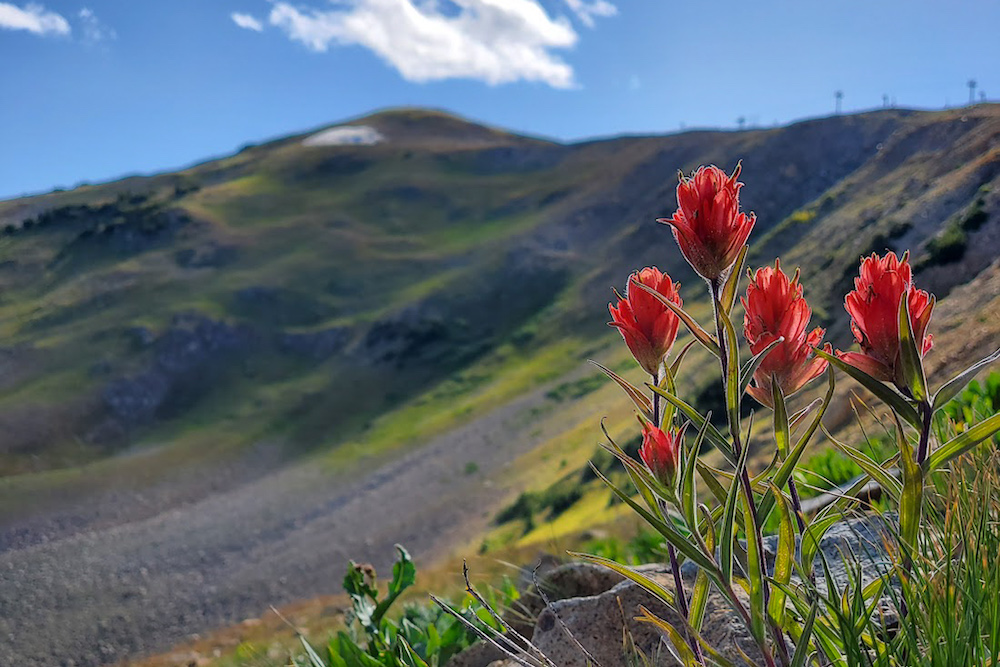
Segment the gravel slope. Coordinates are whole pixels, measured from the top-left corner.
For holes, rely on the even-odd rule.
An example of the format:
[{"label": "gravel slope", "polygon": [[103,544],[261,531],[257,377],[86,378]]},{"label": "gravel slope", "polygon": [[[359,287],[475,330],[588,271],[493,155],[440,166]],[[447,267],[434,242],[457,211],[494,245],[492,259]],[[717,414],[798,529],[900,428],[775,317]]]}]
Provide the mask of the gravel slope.
[{"label": "gravel slope", "polygon": [[[387,569],[396,542],[405,544],[417,560],[429,559],[461,540],[463,523],[476,519],[503,493],[483,482],[515,457],[537,445],[541,435],[527,436],[527,408],[542,401],[539,390],[380,466],[360,479],[326,474],[313,466],[298,464],[139,520],[110,525],[83,526],[73,534],[47,541],[20,540],[0,552],[0,665],[99,665],[168,647],[191,634],[260,614],[269,605],[338,591],[346,559],[365,560]],[[468,475],[462,471],[469,460],[477,462],[480,474]],[[89,508],[78,508],[82,517],[95,516]],[[118,495],[115,502],[128,503],[131,499]],[[19,531],[31,536],[30,526]]]}]

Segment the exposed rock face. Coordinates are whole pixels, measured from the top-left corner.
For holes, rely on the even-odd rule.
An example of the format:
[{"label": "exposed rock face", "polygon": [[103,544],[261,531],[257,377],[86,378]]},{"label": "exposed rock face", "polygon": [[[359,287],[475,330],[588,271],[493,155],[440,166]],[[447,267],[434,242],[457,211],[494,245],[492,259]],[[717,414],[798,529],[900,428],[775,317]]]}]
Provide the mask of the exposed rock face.
[{"label": "exposed rock face", "polygon": [[[680,665],[672,657],[669,649],[654,626],[636,620],[642,606],[672,624],[679,625],[680,621],[674,612],[643,589],[630,581],[624,581],[600,595],[568,599],[554,603],[539,616],[532,639],[533,643],[559,667],[588,667],[588,658],[567,635],[566,627],[602,667],[626,666],[634,663],[636,651],[640,652],[656,665]],[[709,598],[703,629],[703,637],[736,665],[746,665],[736,646],[753,659],[760,655],[747,631],[722,596],[714,592]],[[640,568],[649,576],[671,591],[673,582],[667,566],[656,564]],[[689,587],[694,585],[694,571],[685,572],[685,584]]]},{"label": "exposed rock face", "polygon": [[[567,629],[602,667],[625,667],[636,664],[636,652],[640,652],[655,666],[681,665],[671,656],[671,650],[654,627],[636,620],[642,606],[677,627],[680,623],[674,612],[637,585],[616,575],[602,576],[590,566],[572,564],[555,570],[545,581],[557,581],[564,590],[581,592],[581,596],[562,599],[553,596],[553,603],[539,614],[531,637],[532,643],[559,667],[588,667],[588,658],[567,633]],[[889,539],[891,517],[866,516],[840,523],[831,528],[822,541],[816,567],[825,559],[837,587],[844,587],[852,578],[856,567],[861,566],[863,585],[877,578],[886,570],[885,540]],[[702,632],[704,639],[735,665],[751,667],[761,663],[760,653],[741,620],[722,596],[713,590],[709,597]],[[666,565],[652,564],[636,568],[669,590],[673,590],[673,580]],[[696,567],[686,563],[681,573],[689,593],[696,576]],[[769,565],[773,565],[776,538],[770,536],[765,542]],[[461,667],[485,667],[487,662],[461,661]],[[479,658],[496,655],[482,649]],[[740,651],[755,662],[746,663]],[[513,661],[504,661],[504,667],[513,666]],[[820,581],[820,589],[825,591],[825,584]]]},{"label": "exposed rock face", "polygon": [[[149,369],[139,374],[114,380],[107,385],[102,394],[103,401],[114,421],[125,427],[146,423],[154,418],[170,397],[171,393],[187,378],[219,360],[220,356],[249,349],[258,337],[249,327],[219,322],[197,314],[181,314],[174,317],[171,327],[158,337],[143,327],[132,328],[127,333],[137,345],[153,347],[153,363]],[[91,437],[99,441],[115,430],[105,423]]]}]

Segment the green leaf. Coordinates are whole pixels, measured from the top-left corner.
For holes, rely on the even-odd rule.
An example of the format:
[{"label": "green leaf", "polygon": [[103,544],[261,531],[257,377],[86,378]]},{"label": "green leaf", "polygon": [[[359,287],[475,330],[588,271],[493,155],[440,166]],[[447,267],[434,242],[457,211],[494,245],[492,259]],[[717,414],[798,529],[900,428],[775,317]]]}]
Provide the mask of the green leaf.
[{"label": "green leaf", "polygon": [[[775,486],[782,489],[786,485],[799,461],[812,435],[819,426],[834,393],[835,385],[833,369],[828,367],[828,388],[821,407],[815,416],[809,428],[804,432],[776,472],[772,480]],[[761,525],[765,525],[776,500],[769,492],[763,498],[758,509],[758,515]]]},{"label": "green leaf", "polygon": [[661,515],[660,507],[657,496],[672,500],[672,492],[666,488],[657,480],[653,476],[644,465],[631,457],[618,446],[607,432],[602,422],[602,430],[607,438],[609,444],[601,443],[601,447],[616,457],[623,464],[633,483],[651,511],[657,516]]},{"label": "green leaf", "polygon": [[814,601],[797,640],[795,651],[791,659],[790,667],[805,667],[808,658],[810,641],[818,609],[818,601]]},{"label": "green leaf", "polygon": [[903,477],[902,492],[899,499],[900,527],[900,537],[904,547],[911,554],[916,547],[917,538],[922,510],[923,490],[923,468],[916,462],[913,449],[902,430],[902,426],[897,420],[897,441],[900,451],[900,465]]},{"label": "green leaf", "polygon": [[1000,348],[996,351],[968,368],[942,386],[936,393],[932,401],[932,410],[935,411],[942,407],[958,394],[977,372],[986,366],[1000,359]]},{"label": "green leaf", "polygon": [[614,571],[629,579],[669,606],[674,607],[675,601],[674,594],[646,575],[630,567],[601,556],[576,552],[569,552],[571,556],[577,557],[598,564]]},{"label": "green leaf", "polygon": [[[723,585],[727,589],[731,586],[734,560],[735,520],[737,500],[740,494],[740,477],[745,469],[749,447],[744,447],[726,497],[720,530],[720,550]],[[744,516],[744,526],[754,526],[752,522],[748,523]],[[753,540],[748,539],[748,543]]]},{"label": "green leaf", "polygon": [[[695,441],[685,454],[682,471],[680,492],[681,510],[691,532],[697,532],[697,523],[696,508],[697,492],[695,474],[696,465],[700,448],[704,440],[707,428],[703,427],[699,432]],[[711,423],[706,419],[706,424]]]},{"label": "green leaf", "polygon": [[[740,435],[739,431],[740,417],[740,400],[742,393],[740,386],[739,351],[739,345],[735,329],[727,314],[720,311],[718,315],[726,334],[727,374],[725,386],[727,413],[731,434],[734,439],[738,439]],[[720,309],[722,305],[717,302],[715,308]]]},{"label": "green leaf", "polygon": [[653,614],[641,604],[639,608],[641,616],[635,617],[637,621],[650,624],[660,630],[663,635],[667,637],[684,667],[698,667],[698,662],[696,657],[681,634],[671,625]]},{"label": "green leaf", "polygon": [[779,337],[745,363],[740,373],[740,387],[741,393],[745,393],[748,386],[760,364],[769,352],[777,345],[785,339],[783,337]]},{"label": "green leaf", "polygon": [[719,345],[711,335],[706,331],[685,311],[670,300],[651,287],[640,283],[631,283],[636,286],[648,292],[669,309],[680,319],[696,339],[700,343],[714,355],[719,358],[720,354]]},{"label": "green leaf", "polygon": [[637,388],[614,372],[594,360],[589,361],[596,366],[621,387],[632,401],[640,413],[649,421],[653,420],[652,405],[648,398]]},{"label": "green leaf", "polygon": [[305,651],[310,663],[311,667],[327,667],[326,663],[324,662],[309,643],[304,636],[299,635],[299,639]]},{"label": "green leaf", "polygon": [[[907,294],[903,293],[898,310],[898,322],[900,343],[900,357],[904,381],[914,399],[919,402],[925,402],[929,396],[922,360],[918,347],[919,342],[915,340],[910,317]],[[933,297],[929,307],[933,307]]]},{"label": "green leaf", "polygon": [[861,384],[917,429],[921,428],[921,420],[914,405],[892,387],[876,379],[865,372],[845,362],[839,358],[818,348],[813,348],[815,354],[819,356],[849,375]]},{"label": "green leaf", "polygon": [[[765,616],[766,612],[764,586],[764,578],[766,574],[761,568],[761,561],[762,555],[759,551],[759,545],[755,535],[748,530],[746,542],[747,554],[747,567],[748,571],[751,625],[751,632],[759,641],[763,640],[765,632]],[[740,504],[743,510],[744,526],[756,528],[753,511],[753,507],[745,496],[740,494]]]},{"label": "green leaf", "polygon": [[[696,341],[692,340],[685,345],[677,355],[673,363],[669,366],[669,370],[672,377],[676,378],[683,360]],[[676,393],[673,389],[671,393]]]},{"label": "green leaf", "polygon": [[923,465],[925,471],[932,471],[942,467],[951,460],[969,451],[981,443],[987,440],[1000,431],[1000,413],[997,413],[951,439],[933,452],[925,461]]},{"label": "green leaf", "polygon": [[708,595],[710,591],[711,585],[708,577],[704,572],[698,571],[689,604],[689,623],[695,631],[700,630],[706,612]]},{"label": "green leaf", "polygon": [[856,496],[868,483],[870,479],[867,475],[863,475],[857,480],[832,503],[819,512],[808,525],[800,543],[800,568],[803,574],[803,578],[808,578],[812,572],[815,558],[821,541],[830,527],[843,520],[847,507],[858,502]]},{"label": "green leaf", "polygon": [[[399,644],[400,658],[401,662],[409,667],[428,667],[428,664],[422,659],[417,654],[403,638],[399,638]],[[429,650],[428,652],[429,656],[431,654]]]},{"label": "green leaf", "polygon": [[775,440],[779,457],[783,459],[786,457],[790,448],[790,430],[788,417],[783,393],[776,378],[772,374],[771,381],[773,409],[774,431]]},{"label": "green leaf", "polygon": [[388,596],[377,605],[372,616],[372,621],[375,626],[379,625],[383,616],[399,596],[409,587],[415,583],[416,573],[416,568],[405,548],[397,544],[398,558],[393,567],[393,578],[388,587]]},{"label": "green leaf", "polygon": [[[792,518],[792,511],[789,502],[779,488],[771,484],[771,492],[778,500],[776,505],[779,512],[780,521],[779,526],[777,551],[775,557],[773,580],[777,583],[787,585],[790,581],[794,562],[795,546],[794,524]],[[772,589],[768,607],[769,615],[779,627],[783,627],[784,623],[786,597],[783,588]]]},{"label": "green leaf", "polygon": [[691,406],[673,394],[651,384],[647,384],[652,390],[672,404],[699,429],[703,428],[706,421],[708,421],[706,436],[712,445],[722,453],[732,465],[736,465],[736,460],[728,441],[714,425]]},{"label": "green leaf", "polygon": [[836,448],[857,464],[863,471],[881,486],[884,491],[890,495],[895,502],[899,502],[903,486],[881,463],[875,461],[862,452],[834,438],[824,426],[823,432]]},{"label": "green leaf", "polygon": [[617,496],[637,513],[655,529],[671,544],[686,557],[696,564],[717,576],[718,566],[712,561],[711,557],[702,552],[676,529],[657,517],[653,515],[620,489],[591,464],[592,470]]},{"label": "green leaf", "polygon": [[741,278],[745,264],[746,257],[749,249],[749,245],[744,245],[739,254],[734,264],[722,290],[721,301],[724,307],[724,311],[727,315],[731,313],[736,300],[739,282]]}]

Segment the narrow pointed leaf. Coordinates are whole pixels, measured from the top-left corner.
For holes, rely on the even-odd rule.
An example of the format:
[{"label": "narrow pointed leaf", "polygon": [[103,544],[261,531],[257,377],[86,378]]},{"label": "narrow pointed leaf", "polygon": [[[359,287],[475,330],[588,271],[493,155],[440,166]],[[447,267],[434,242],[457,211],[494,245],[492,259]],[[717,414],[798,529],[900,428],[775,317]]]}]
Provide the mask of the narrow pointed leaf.
[{"label": "narrow pointed leaf", "polygon": [[897,418],[897,441],[900,451],[900,467],[902,471],[903,481],[899,502],[900,537],[904,547],[911,554],[916,547],[922,509],[923,479],[924,472],[922,467],[916,462],[913,450]]},{"label": "narrow pointed leaf", "polygon": [[884,491],[890,495],[895,502],[899,501],[903,486],[893,475],[890,470],[884,468],[882,464],[873,460],[862,452],[836,439],[823,427],[824,432],[835,447],[858,465],[861,469],[881,486]]},{"label": "narrow pointed leaf", "polygon": [[822,403],[822,398],[817,398],[789,417],[789,422],[790,430],[796,429],[801,422],[805,419],[812,410]]},{"label": "narrow pointed leaf", "polygon": [[[810,425],[797,442],[776,472],[772,480],[775,486],[779,488],[784,488],[798,463],[812,435],[819,426],[834,393],[835,385],[833,369],[828,367],[828,389],[821,406]],[[765,525],[775,501],[773,495],[769,493],[764,496],[758,509],[758,515],[761,525]]]},{"label": "narrow pointed leaf", "polygon": [[[747,570],[749,586],[751,625],[751,632],[759,641],[764,637],[766,621],[765,617],[766,611],[764,585],[764,578],[766,574],[761,568],[761,556],[757,540],[753,534],[748,531],[746,540],[747,558]],[[740,503],[743,513],[744,525],[755,529],[755,523],[752,506],[744,495],[740,493]]]},{"label": "narrow pointed leaf", "polygon": [[675,360],[669,367],[672,377],[676,378],[683,360],[696,341],[692,340],[687,343],[676,356]]},{"label": "narrow pointed leaf", "polygon": [[681,490],[680,497],[682,513],[688,525],[688,529],[692,532],[697,532],[697,517],[696,512],[697,490],[695,474],[696,465],[701,445],[705,438],[706,428],[702,427],[694,443],[686,453],[681,478]]},{"label": "narrow pointed leaf", "polygon": [[651,512],[658,516],[660,515],[658,496],[653,490],[660,485],[644,466],[630,457],[615,444],[608,445],[602,443],[601,447],[619,459],[642,498]]},{"label": "narrow pointed leaf", "polygon": [[951,439],[933,452],[923,463],[925,471],[932,471],[942,467],[951,460],[969,451],[981,443],[987,440],[1000,431],[1000,413],[997,413]]},{"label": "narrow pointed leaf", "polygon": [[675,314],[694,336],[696,340],[717,357],[720,355],[720,349],[716,340],[706,331],[685,311],[670,300],[651,287],[640,283],[632,283],[636,286],[646,291],[652,295]]},{"label": "narrow pointed leaf", "polygon": [[805,667],[809,654],[809,646],[818,609],[818,602],[814,601],[811,607],[798,638],[795,651],[791,659],[790,667]]},{"label": "narrow pointed leaf", "polygon": [[[789,502],[780,489],[772,485],[770,490],[778,500],[776,504],[780,518],[777,549],[774,566],[773,581],[779,584],[787,585],[790,581],[795,555],[795,537],[791,506]],[[782,587],[772,589],[768,607],[769,615],[779,627],[783,627],[784,623],[786,595]]]},{"label": "narrow pointed leaf", "polygon": [[745,393],[748,386],[760,364],[768,353],[776,346],[784,340],[784,337],[779,337],[750,359],[745,363],[740,373],[740,388],[742,393]]},{"label": "narrow pointed leaf", "polygon": [[739,254],[723,287],[721,299],[725,314],[730,314],[735,303],[738,290],[739,282],[742,276],[747,254],[749,249],[749,245],[744,245]]},{"label": "narrow pointed leaf", "polygon": [[639,389],[617,374],[594,360],[589,361],[596,366],[624,390],[639,411],[648,421],[652,421],[653,416],[651,403],[647,397]]},{"label": "narrow pointed leaf", "polygon": [[[918,348],[919,342],[915,340],[909,313],[908,299],[905,292],[898,309],[898,320],[900,344],[900,356],[903,373],[904,381],[914,399],[919,402],[927,401],[929,395],[920,352]],[[929,305],[933,306],[933,302]]]},{"label": "narrow pointed leaf", "polygon": [[958,394],[973,377],[977,373],[982,369],[992,363],[1000,359],[1000,347],[995,352],[971,366],[946,383],[938,390],[933,398],[932,405],[932,409],[935,411],[942,407]]},{"label": "narrow pointed leaf", "polygon": [[651,513],[640,505],[630,496],[619,488],[591,464],[592,470],[612,491],[617,496],[643,518],[683,555],[691,560],[697,565],[714,574],[718,573],[718,568],[708,555],[703,553],[675,528]]},{"label": "narrow pointed leaf", "polygon": [[601,565],[618,573],[632,581],[673,608],[675,601],[673,593],[662,586],[646,575],[628,566],[620,564],[610,559],[600,556],[576,552],[568,552],[573,556]]},{"label": "narrow pointed leaf", "polygon": [[635,620],[653,625],[667,638],[675,651],[675,655],[685,667],[697,667],[697,660],[693,652],[681,634],[671,625],[653,614],[647,609],[644,606],[640,605],[639,609],[641,613]]},{"label": "narrow pointed leaf", "polygon": [[[736,507],[740,488],[740,476],[745,468],[749,447],[744,447],[739,461],[736,467],[735,474],[728,490],[719,531],[720,539],[720,549],[721,563],[724,587],[728,589],[732,581],[734,558],[735,524]],[[744,517],[744,526],[752,526],[752,523],[747,523]]]},{"label": "narrow pointed leaf", "polygon": [[779,384],[773,375],[771,379],[773,409],[774,435],[779,457],[783,459],[786,457],[790,448],[790,430],[785,401],[782,391]]},{"label": "narrow pointed leaf", "polygon": [[[719,312],[719,316],[726,334],[727,374],[725,386],[727,413],[731,434],[735,440],[740,436],[739,430],[740,416],[740,400],[742,393],[740,389],[740,378],[738,341],[735,329],[729,317],[723,312]],[[721,304],[716,303],[716,307],[721,309]]]},{"label": "narrow pointed leaf", "polygon": [[920,418],[913,404],[905,397],[898,393],[895,389],[871,376],[865,372],[845,362],[839,358],[819,348],[813,348],[816,354],[852,377],[916,428],[920,428]]},{"label": "narrow pointed leaf", "polygon": [[[699,429],[703,428],[707,419],[691,406],[675,395],[660,388],[648,385],[652,390],[663,397],[673,405]],[[737,460],[733,453],[728,441],[716,427],[709,422],[706,433],[709,442],[721,452],[733,466]]]},{"label": "narrow pointed leaf", "polygon": [[711,586],[708,576],[704,572],[698,571],[689,604],[689,624],[696,630],[700,630],[704,618],[707,605],[707,601]]}]

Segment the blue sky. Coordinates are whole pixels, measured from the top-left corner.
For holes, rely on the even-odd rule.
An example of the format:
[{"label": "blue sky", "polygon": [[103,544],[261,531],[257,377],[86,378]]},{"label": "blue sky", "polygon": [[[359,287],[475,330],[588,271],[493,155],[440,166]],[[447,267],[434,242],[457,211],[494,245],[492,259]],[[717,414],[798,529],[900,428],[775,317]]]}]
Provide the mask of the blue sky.
[{"label": "blue sky", "polygon": [[694,126],[735,127],[737,117],[760,126],[831,113],[836,89],[844,90],[844,111],[881,106],[885,94],[901,106],[935,108],[968,102],[970,77],[993,99],[1000,99],[1000,1],[927,0],[684,2],[645,0],[141,0],[0,0],[0,198],[178,167],[235,151],[238,147],[391,106],[416,105],[444,108],[475,119],[527,133],[567,140],[622,133],[671,132]]}]

